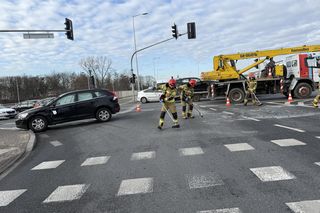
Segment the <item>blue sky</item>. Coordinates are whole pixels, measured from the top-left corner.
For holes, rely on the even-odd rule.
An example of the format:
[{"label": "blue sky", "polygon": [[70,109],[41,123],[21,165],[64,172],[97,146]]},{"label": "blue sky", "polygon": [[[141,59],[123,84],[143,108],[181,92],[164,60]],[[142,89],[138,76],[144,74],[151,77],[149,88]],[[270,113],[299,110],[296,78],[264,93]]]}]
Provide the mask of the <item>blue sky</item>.
[{"label": "blue sky", "polygon": [[[191,0],[98,0],[71,0],[67,1],[59,0],[46,1],[42,0],[16,0],[12,1],[0,0],[0,30],[31,29],[64,29],[64,20],[66,16],[73,21],[75,41],[67,40],[64,33],[55,33],[55,39],[23,39],[22,33],[0,33],[0,76],[31,75],[44,75],[54,72],[82,72],[79,61],[88,56],[106,56],[112,60],[112,67],[119,72],[130,71],[130,58],[134,49],[132,21],[132,16],[143,13],[148,12],[148,15],[135,17],[136,40],[138,49],[154,43],[171,37],[171,24],[176,23],[180,32],[186,32],[186,26],[188,22],[196,22],[197,38],[193,40],[189,40],[184,36],[159,45],[139,53],[138,58],[140,75],[155,75],[160,80],[167,79],[171,76],[199,76],[199,72],[212,70],[212,60],[214,55],[295,46],[306,44],[320,44],[320,21],[319,17],[320,5],[319,0],[267,0],[263,1],[249,0],[226,0],[222,1],[210,0],[195,1]],[[244,64],[249,62],[239,62]]]}]

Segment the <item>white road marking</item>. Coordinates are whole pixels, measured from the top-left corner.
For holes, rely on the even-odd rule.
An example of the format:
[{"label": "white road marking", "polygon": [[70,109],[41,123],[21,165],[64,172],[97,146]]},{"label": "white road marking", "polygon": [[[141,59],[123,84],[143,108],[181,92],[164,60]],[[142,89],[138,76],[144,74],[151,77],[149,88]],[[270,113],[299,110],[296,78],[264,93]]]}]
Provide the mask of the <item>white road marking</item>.
[{"label": "white road marking", "polygon": [[0,155],[1,155],[8,152],[18,150],[20,149],[15,147],[14,148],[2,149],[0,149]]},{"label": "white road marking", "polygon": [[153,192],[153,182],[154,182],[153,178],[149,178],[143,178],[131,179],[123,180],[121,183],[117,196],[128,195],[145,193],[149,193]]},{"label": "white road marking", "polygon": [[307,144],[305,143],[304,143],[298,140],[294,139],[281,139],[277,140],[271,140],[271,142],[276,144],[282,147],[294,146],[305,145]]},{"label": "white road marking", "polygon": [[43,162],[31,169],[32,170],[39,170],[52,169],[56,168],[64,162],[66,160],[59,160],[55,161],[47,161]]},{"label": "white road marking", "polygon": [[157,154],[153,151],[148,151],[150,152],[145,152],[133,153],[131,157],[132,162],[134,160],[140,160],[151,159],[155,158],[155,154]]},{"label": "white road marking", "polygon": [[223,209],[219,209],[211,210],[197,211],[197,213],[242,213],[242,211],[238,208],[227,208]]},{"label": "white road marking", "polygon": [[213,186],[224,185],[224,183],[220,177],[214,173],[204,173],[206,174],[192,175],[186,175],[186,178],[190,189],[203,188],[209,187]]},{"label": "white road marking", "polygon": [[140,111],[144,112],[148,112],[156,110],[154,109],[144,109]]},{"label": "white road marking", "polygon": [[319,166],[320,166],[320,162],[315,162],[314,164],[318,165]]},{"label": "white road marking", "polygon": [[213,111],[217,111],[217,109],[213,108],[208,108]]},{"label": "white road marking", "polygon": [[199,107],[204,108],[217,107],[219,105],[199,105]]},{"label": "white road marking", "polygon": [[70,201],[80,199],[89,187],[91,185],[87,184],[79,184],[75,185],[70,185],[60,186],[53,191],[49,196],[49,197],[44,200],[43,203],[59,202]]},{"label": "white road marking", "polygon": [[135,106],[132,107],[126,110],[118,112],[117,114],[124,114],[132,111],[137,107]]},{"label": "white road marking", "polygon": [[243,116],[242,116],[244,119],[251,120],[259,122],[260,120],[254,118]]},{"label": "white road marking", "polygon": [[253,147],[247,143],[238,143],[234,144],[229,144],[223,145],[232,152],[241,151],[254,150],[254,147]]},{"label": "white road marking", "polygon": [[231,115],[235,115],[233,114],[235,113],[224,111],[222,113]]},{"label": "white road marking", "polygon": [[64,145],[62,143],[56,140],[57,141],[52,141],[50,142],[53,146],[57,147],[58,146]]},{"label": "white road marking", "polygon": [[298,213],[319,213],[320,205],[320,200],[305,200],[307,201],[294,202],[286,203],[286,204],[293,212]]},{"label": "white road marking", "polygon": [[3,128],[1,126],[0,130],[20,130],[20,129],[16,127],[13,127]]},{"label": "white road marking", "polygon": [[190,148],[183,148],[179,149],[180,156],[184,156],[199,155],[204,154],[204,153],[201,147],[192,147]]},{"label": "white road marking", "polygon": [[277,105],[282,105],[284,103],[271,102],[267,102],[265,103]]},{"label": "white road marking", "polygon": [[316,136],[316,138],[320,139],[320,136]]},{"label": "white road marking", "polygon": [[283,167],[277,166],[272,166],[270,167],[251,168],[250,169],[261,181],[266,182],[275,181],[286,180],[295,179],[296,177],[292,174],[282,168]]},{"label": "white road marking", "polygon": [[12,202],[22,194],[28,190],[26,189],[20,189],[18,190],[12,190],[4,191],[0,191],[0,206],[6,206],[10,204]]},{"label": "white road marking", "polygon": [[100,156],[98,157],[94,157],[88,158],[80,165],[83,166],[88,166],[97,165],[106,164],[107,162],[110,158],[110,156]]},{"label": "white road marking", "polygon": [[274,126],[275,126],[288,129],[299,132],[306,132],[303,130],[299,129],[290,127],[277,124],[274,124]]}]

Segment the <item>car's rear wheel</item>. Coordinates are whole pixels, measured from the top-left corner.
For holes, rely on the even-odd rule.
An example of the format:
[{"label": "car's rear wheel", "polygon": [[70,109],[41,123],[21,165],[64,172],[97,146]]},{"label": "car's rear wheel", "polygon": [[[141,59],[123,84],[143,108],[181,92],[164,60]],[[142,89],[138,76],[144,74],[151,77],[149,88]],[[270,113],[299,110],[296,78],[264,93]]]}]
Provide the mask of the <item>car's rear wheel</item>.
[{"label": "car's rear wheel", "polygon": [[141,103],[145,103],[143,104],[147,103],[147,98],[143,97],[140,99]]},{"label": "car's rear wheel", "polygon": [[41,116],[34,116],[36,117],[32,117],[29,121],[29,128],[34,132],[41,132],[46,130],[48,125],[47,122],[46,118],[45,118]]},{"label": "car's rear wheel", "polygon": [[105,122],[109,121],[111,119],[112,115],[109,109],[107,108],[100,108],[96,113],[96,118],[98,121]]}]

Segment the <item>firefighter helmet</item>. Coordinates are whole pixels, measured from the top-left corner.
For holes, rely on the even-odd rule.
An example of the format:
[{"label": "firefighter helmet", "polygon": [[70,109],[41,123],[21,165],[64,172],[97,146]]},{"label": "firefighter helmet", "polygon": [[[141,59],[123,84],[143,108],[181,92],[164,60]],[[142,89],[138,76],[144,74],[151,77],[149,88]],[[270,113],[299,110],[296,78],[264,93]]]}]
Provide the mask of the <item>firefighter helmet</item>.
[{"label": "firefighter helmet", "polygon": [[170,87],[171,86],[175,86],[176,84],[176,80],[175,79],[171,79],[168,81]]},{"label": "firefighter helmet", "polygon": [[196,80],[192,79],[189,81],[189,83],[193,88],[196,84]]}]

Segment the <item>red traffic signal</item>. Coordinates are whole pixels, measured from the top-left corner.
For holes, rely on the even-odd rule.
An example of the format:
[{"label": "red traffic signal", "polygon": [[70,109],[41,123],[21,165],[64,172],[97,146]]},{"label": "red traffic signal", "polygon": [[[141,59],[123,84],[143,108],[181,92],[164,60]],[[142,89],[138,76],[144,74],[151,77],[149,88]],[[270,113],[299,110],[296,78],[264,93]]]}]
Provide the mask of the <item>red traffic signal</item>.
[{"label": "red traffic signal", "polygon": [[66,18],[65,19],[65,23],[63,23],[67,26],[65,28],[66,32],[65,34],[67,35],[67,39],[74,40],[73,34],[73,30],[72,21],[70,19]]}]

